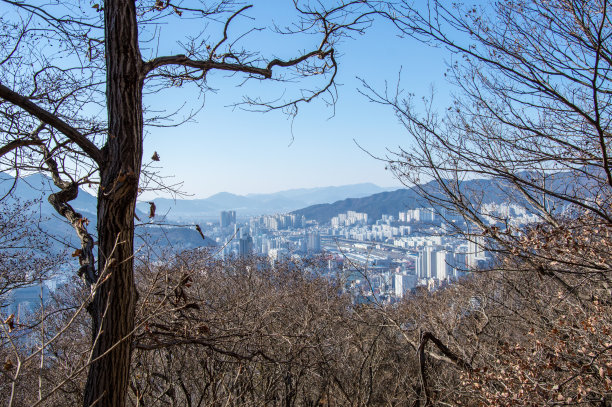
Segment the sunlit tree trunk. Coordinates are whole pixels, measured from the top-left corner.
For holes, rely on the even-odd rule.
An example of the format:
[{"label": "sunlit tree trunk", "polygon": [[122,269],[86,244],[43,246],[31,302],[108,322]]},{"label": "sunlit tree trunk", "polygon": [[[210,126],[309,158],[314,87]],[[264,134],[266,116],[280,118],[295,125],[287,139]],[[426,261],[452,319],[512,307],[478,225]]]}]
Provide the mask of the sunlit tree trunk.
[{"label": "sunlit tree trunk", "polygon": [[101,184],[98,196],[98,235],[99,239],[98,260],[99,285],[96,291],[91,309],[93,321],[94,347],[85,393],[84,406],[121,406],[125,404],[131,354],[131,334],[134,328],[134,316],[137,293],[134,285],[133,266],[134,215],[142,157],[143,122],[142,105],[142,62],[138,44],[135,2],[123,0],[107,0],[104,6],[106,43],[108,120],[109,128],[107,145],[103,151],[104,161],[101,167]]}]

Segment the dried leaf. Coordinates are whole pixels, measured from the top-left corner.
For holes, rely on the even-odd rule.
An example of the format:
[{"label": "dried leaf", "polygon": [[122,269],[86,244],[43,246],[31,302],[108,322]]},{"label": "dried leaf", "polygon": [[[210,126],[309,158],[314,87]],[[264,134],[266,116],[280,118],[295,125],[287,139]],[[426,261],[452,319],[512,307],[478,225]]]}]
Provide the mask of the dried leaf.
[{"label": "dried leaf", "polygon": [[14,326],[14,319],[15,315],[13,314],[11,314],[4,322],[9,328],[9,332],[13,331],[15,329]]},{"label": "dried leaf", "polygon": [[81,249],[77,249],[72,253],[72,257],[77,257],[81,256],[82,252],[83,253]]},{"label": "dried leaf", "polygon": [[150,206],[149,218],[151,218],[155,217],[156,206],[154,202],[148,202]]},{"label": "dried leaf", "polygon": [[205,239],[205,237],[200,226],[197,223],[195,226],[197,232],[201,235],[202,239]]},{"label": "dried leaf", "polygon": [[205,324],[204,324],[197,327],[197,331],[201,334],[206,335],[210,334],[210,330],[208,326]]},{"label": "dried leaf", "polygon": [[14,366],[11,360],[7,358],[5,362],[3,367],[5,371],[11,370]]},{"label": "dried leaf", "polygon": [[89,226],[90,221],[86,218],[79,218],[77,221],[77,226],[82,229],[85,229],[88,224]]},{"label": "dried leaf", "polygon": [[160,158],[157,152],[155,151],[152,156],[151,159],[154,161],[160,161]]}]

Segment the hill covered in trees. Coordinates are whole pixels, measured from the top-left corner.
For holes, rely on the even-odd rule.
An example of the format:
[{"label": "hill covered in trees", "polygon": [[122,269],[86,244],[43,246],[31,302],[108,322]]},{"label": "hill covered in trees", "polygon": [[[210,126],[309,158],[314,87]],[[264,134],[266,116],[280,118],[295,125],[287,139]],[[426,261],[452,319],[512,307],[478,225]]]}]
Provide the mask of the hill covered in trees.
[{"label": "hill covered in trees", "polygon": [[[384,192],[361,198],[351,198],[338,201],[328,204],[322,204],[314,205],[292,212],[299,216],[304,216],[309,220],[316,220],[320,225],[330,222],[331,218],[347,211],[354,211],[368,214],[369,219],[380,219],[382,214],[388,214],[397,217],[398,212],[412,209],[432,206],[431,200],[423,196],[442,196],[439,185],[435,180],[423,185],[418,188],[407,188]],[[507,194],[511,192],[508,188],[504,188],[497,180],[477,179],[479,180],[464,181],[461,186],[462,191],[478,200],[481,204],[506,202]]]}]

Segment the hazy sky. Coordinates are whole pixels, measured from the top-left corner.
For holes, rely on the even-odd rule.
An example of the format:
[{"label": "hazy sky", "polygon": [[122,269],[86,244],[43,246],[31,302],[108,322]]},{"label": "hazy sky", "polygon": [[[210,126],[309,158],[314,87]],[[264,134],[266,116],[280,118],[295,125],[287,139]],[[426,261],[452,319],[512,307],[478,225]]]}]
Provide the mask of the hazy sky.
[{"label": "hazy sky", "polygon": [[[385,164],[370,157],[356,145],[355,141],[372,154],[382,156],[388,148],[409,147],[410,139],[389,108],[371,103],[356,90],[361,87],[358,76],[377,89],[383,89],[386,81],[394,87],[401,68],[403,88],[419,97],[430,95],[433,86],[439,106],[448,104],[449,85],[444,81],[445,63],[450,57],[444,50],[434,49],[410,39],[400,39],[388,24],[381,22],[368,30],[366,35],[344,41],[339,47],[339,97],[334,109],[319,101],[300,106],[300,112],[293,123],[281,112],[261,113],[248,112],[228,106],[241,101],[243,94],[271,98],[283,95],[285,85],[257,81],[240,88],[241,78],[217,72],[209,75],[207,84],[218,91],[204,94],[205,108],[196,116],[195,121],[176,128],[155,128],[150,130],[145,141],[145,160],[157,151],[160,157],[161,174],[175,177],[167,182],[183,182],[182,190],[195,198],[202,198],[224,191],[238,194],[274,192],[286,189],[372,182],[382,186],[401,186],[385,168]],[[263,31],[254,35],[247,44],[259,48],[264,56],[290,57],[292,51],[308,48],[307,40],[286,38],[278,40]],[[171,110],[178,105],[195,106],[203,101],[202,96],[192,88],[181,88],[148,97],[144,100],[156,111]],[[269,18],[281,24],[289,17],[289,11],[277,8],[279,2],[261,2],[249,13],[255,20],[239,22],[262,26]],[[238,24],[234,33],[243,32]]]}]

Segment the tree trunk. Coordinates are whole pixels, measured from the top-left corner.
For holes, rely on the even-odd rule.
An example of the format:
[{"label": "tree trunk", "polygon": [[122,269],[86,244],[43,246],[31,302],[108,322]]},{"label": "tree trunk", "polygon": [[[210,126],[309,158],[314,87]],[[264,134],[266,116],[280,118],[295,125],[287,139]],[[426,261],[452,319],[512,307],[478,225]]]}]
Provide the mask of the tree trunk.
[{"label": "tree trunk", "polygon": [[142,61],[138,44],[138,32],[134,0],[108,0],[104,2],[106,44],[107,80],[108,141],[103,149],[104,161],[100,169],[101,182],[98,194],[98,217],[97,228],[99,244],[98,255],[98,285],[91,307],[94,347],[84,397],[84,406],[125,406],[131,355],[131,335],[134,328],[134,318],[137,295],[134,283],[133,262],[134,215],[142,157],[143,124],[142,105]]}]

